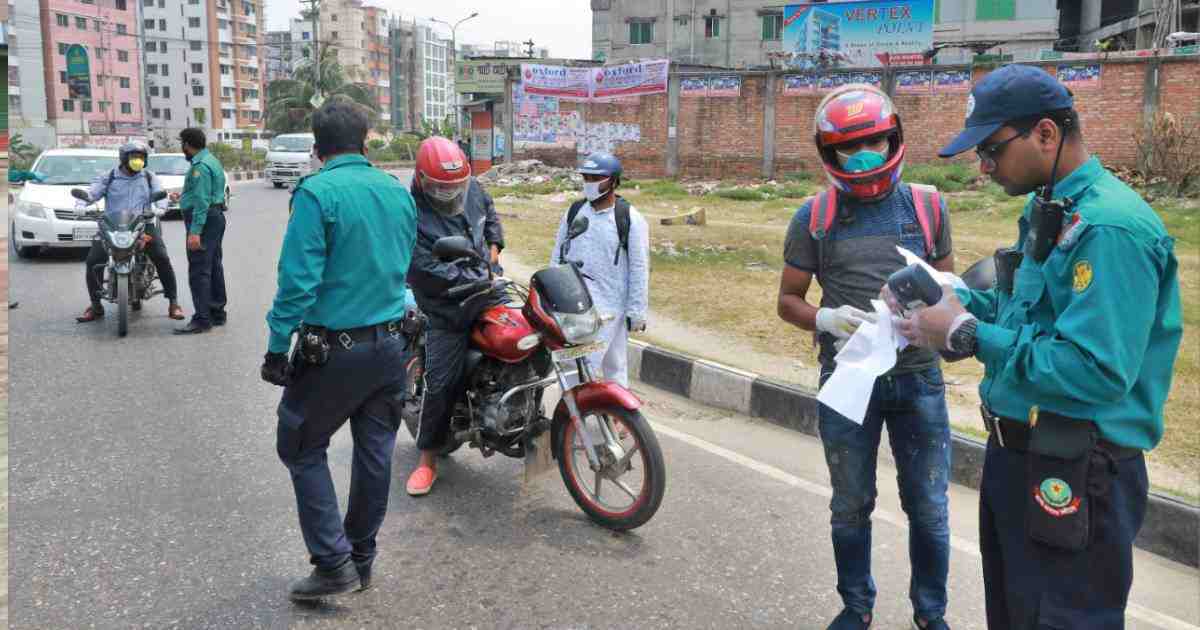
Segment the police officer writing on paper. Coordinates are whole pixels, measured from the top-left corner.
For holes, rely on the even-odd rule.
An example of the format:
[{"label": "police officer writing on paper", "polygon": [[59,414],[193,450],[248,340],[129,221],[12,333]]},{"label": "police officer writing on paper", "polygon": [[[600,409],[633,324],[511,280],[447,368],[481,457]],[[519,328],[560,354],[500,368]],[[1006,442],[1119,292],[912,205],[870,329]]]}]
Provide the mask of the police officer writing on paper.
[{"label": "police officer writing on paper", "polygon": [[188,325],[175,330],[176,334],[192,334],[208,332],[215,325],[224,325],[226,321],[226,292],[223,264],[222,242],[225,230],[225,175],[221,164],[207,149],[206,136],[200,128],[187,128],[180,133],[182,150],[192,165],[186,177],[182,194],[172,192],[171,199],[179,201],[187,232],[188,272],[190,288],[195,311]]},{"label": "police officer writing on paper", "polygon": [[[149,208],[153,210],[150,201],[150,194],[161,191],[161,182],[153,173],[144,169],[149,150],[142,142],[130,142],[122,146],[119,151],[120,165],[94,181],[88,191],[89,198],[93,200],[104,199],[106,211]],[[163,292],[169,303],[168,316],[173,319],[183,320],[183,311],[177,300],[177,286],[175,274],[160,229],[155,225],[148,225],[146,231],[148,256],[155,266],[163,286]],[[101,274],[108,255],[99,240],[93,242],[85,264],[85,280],[91,304],[76,321],[83,323],[97,320],[105,316],[100,297]]]},{"label": "police officer writing on paper", "polygon": [[[616,194],[622,174],[621,164],[613,154],[598,152],[587,156],[578,170],[584,177],[584,200],[576,201],[564,215],[559,227],[551,257],[552,265],[569,261],[580,264],[589,290],[598,309],[614,318],[605,324],[598,338],[605,346],[587,358],[595,373],[628,387],[627,360],[628,333],[645,331],[648,307],[649,269],[648,226],[641,214],[623,198]],[[590,222],[586,232],[566,244],[568,227],[577,216],[586,216]]]},{"label": "police officer writing on paper", "polygon": [[[1172,240],[1152,208],[1088,154],[1070,91],[1037,67],[1010,65],[988,74],[971,91],[965,128],[939,155],[947,157],[975,148],[984,171],[1010,195],[1031,195],[1018,224],[1017,244],[996,252],[997,279],[991,290],[943,290],[936,305],[918,309],[898,327],[910,341],[961,359],[972,355],[985,365],[985,375],[979,390],[989,437],[980,495],[980,538],[989,629],[1060,627],[1100,630],[1124,628],[1124,611],[1132,581],[1132,547],[1147,508],[1148,482],[1143,452],[1154,448],[1163,434],[1163,410],[1182,333],[1180,292]],[[897,309],[895,297],[885,288],[882,296]]]},{"label": "police officer writing on paper", "polygon": [[418,149],[413,184],[414,199],[418,210],[418,233],[408,277],[421,310],[428,318],[426,337],[425,389],[416,444],[421,452],[418,464],[408,478],[405,490],[414,497],[428,494],[437,478],[436,455],[448,437],[452,407],[463,385],[464,359],[467,351],[471,327],[481,312],[494,303],[486,299],[474,299],[461,306],[461,300],[445,297],[449,288],[489,278],[485,266],[441,261],[433,255],[433,246],[438,239],[449,236],[464,236],[471,240],[481,259],[490,260],[499,275],[499,255],[504,246],[503,232],[491,198],[471,175],[470,165],[461,149],[448,138],[435,136],[423,141]]},{"label": "police officer writing on paper", "polygon": [[[832,186],[804,204],[794,215],[787,234],[778,303],[778,316],[797,327],[818,332],[822,384],[834,373],[837,352],[864,322],[876,319],[870,302],[887,276],[905,266],[898,245],[929,261],[936,269],[953,270],[954,261],[948,213],[936,189],[900,182],[906,148],[899,114],[886,94],[868,85],[849,85],[828,94],[818,106],[814,124],[815,143]],[[876,380],[864,419],[859,424],[826,406],[819,405],[819,429],[832,482],[832,538],[837,567],[837,589],[845,607],[828,627],[832,630],[867,629],[871,624],[877,589],[871,573],[871,515],[875,506],[876,464],[882,428],[886,425],[898,471],[901,505],[909,519],[909,544],[912,567],[911,598],[916,628],[945,629],[949,559],[948,485],[950,462],[950,431],[943,379],[937,354],[926,349],[907,348],[897,356],[895,368]],[[819,308],[806,299],[814,276],[823,289]]]},{"label": "police officer writing on paper", "polygon": [[[285,388],[278,408],[277,453],[292,475],[302,533],[315,570],[290,588],[291,599],[310,599],[369,587],[376,550],[376,535],[387,511],[392,453],[400,415],[392,400],[404,385],[405,339],[399,327],[406,308],[406,276],[415,237],[415,209],[411,196],[397,179],[371,166],[364,156],[368,113],[348,99],[332,97],[313,115],[313,132],[324,169],[299,181],[279,261],[277,294],[267,318],[270,335],[261,377]],[[354,443],[348,512],[342,520],[325,454],[331,437],[349,419]],[[291,336],[298,328],[299,338],[292,361],[287,358]]]}]

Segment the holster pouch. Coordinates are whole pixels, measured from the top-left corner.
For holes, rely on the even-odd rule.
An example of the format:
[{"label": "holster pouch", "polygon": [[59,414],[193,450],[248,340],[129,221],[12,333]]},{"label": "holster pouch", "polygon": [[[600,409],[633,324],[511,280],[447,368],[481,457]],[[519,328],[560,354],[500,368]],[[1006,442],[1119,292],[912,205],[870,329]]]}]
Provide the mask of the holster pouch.
[{"label": "holster pouch", "polygon": [[330,354],[330,345],[328,341],[325,328],[305,325],[300,329],[299,352],[305,363],[317,366],[325,365],[328,361]]},{"label": "holster pouch", "polygon": [[1022,262],[1024,254],[1021,250],[1011,247],[997,249],[993,256],[996,276],[995,285],[1001,293],[1012,295],[1015,272]]},{"label": "holster pouch", "polygon": [[408,350],[412,350],[417,346],[427,324],[427,318],[420,309],[414,306],[410,306],[406,311],[401,324],[402,331],[408,342]]},{"label": "holster pouch", "polygon": [[[1026,532],[1030,539],[1050,547],[1067,551],[1081,551],[1089,546],[1092,520],[1091,504],[1098,491],[1107,492],[1107,485],[1091,484],[1094,456],[1105,453],[1098,448],[1098,430],[1094,422],[1061,416],[1053,413],[1035,411],[1027,456],[1027,479],[1030,484],[1026,514]],[[1110,471],[1101,468],[1096,474],[1107,476]]]}]

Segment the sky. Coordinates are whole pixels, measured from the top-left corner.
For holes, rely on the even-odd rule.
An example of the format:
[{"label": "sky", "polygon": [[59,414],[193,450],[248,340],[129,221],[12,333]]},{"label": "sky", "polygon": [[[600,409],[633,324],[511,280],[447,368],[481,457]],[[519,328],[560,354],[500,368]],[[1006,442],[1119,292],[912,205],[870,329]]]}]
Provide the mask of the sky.
[{"label": "sky", "polygon": [[[494,41],[525,41],[532,38],[536,46],[548,46],[551,57],[589,59],[591,55],[591,13],[589,0],[510,0],[502,2],[491,0],[367,0],[366,4],[385,8],[393,15],[398,13],[405,18],[436,18],[452,24],[476,11],[479,16],[463,23],[457,30],[457,40],[461,43],[490,45]],[[268,31],[288,29],[289,18],[299,15],[300,0],[265,0]],[[450,28],[438,25],[444,37],[449,38]]]}]

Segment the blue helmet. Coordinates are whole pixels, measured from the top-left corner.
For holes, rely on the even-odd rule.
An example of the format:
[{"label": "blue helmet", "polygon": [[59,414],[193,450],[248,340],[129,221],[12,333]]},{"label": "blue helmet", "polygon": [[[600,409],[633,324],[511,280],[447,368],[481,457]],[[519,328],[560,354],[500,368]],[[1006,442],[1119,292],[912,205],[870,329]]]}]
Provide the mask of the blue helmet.
[{"label": "blue helmet", "polygon": [[610,153],[604,152],[595,152],[587,156],[578,169],[578,173],[586,175],[599,175],[619,178],[622,173],[622,167],[620,162],[615,156]]}]

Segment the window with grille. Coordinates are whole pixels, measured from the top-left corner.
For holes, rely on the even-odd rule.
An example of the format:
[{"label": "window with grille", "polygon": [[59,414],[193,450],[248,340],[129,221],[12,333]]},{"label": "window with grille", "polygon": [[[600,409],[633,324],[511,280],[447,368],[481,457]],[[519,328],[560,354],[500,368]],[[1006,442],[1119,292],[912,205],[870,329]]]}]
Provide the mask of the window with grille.
[{"label": "window with grille", "polygon": [[653,22],[630,22],[630,44],[649,44],[653,42]]},{"label": "window with grille", "polygon": [[121,114],[132,114],[132,104],[124,101],[121,105]]},{"label": "window with grille", "polygon": [[783,27],[783,18],[782,14],[768,14],[762,16],[762,38],[764,41],[777,40],[781,40]]},{"label": "window with grille", "polygon": [[720,37],[721,18],[712,16],[708,17],[705,17],[705,37],[711,39]]}]

